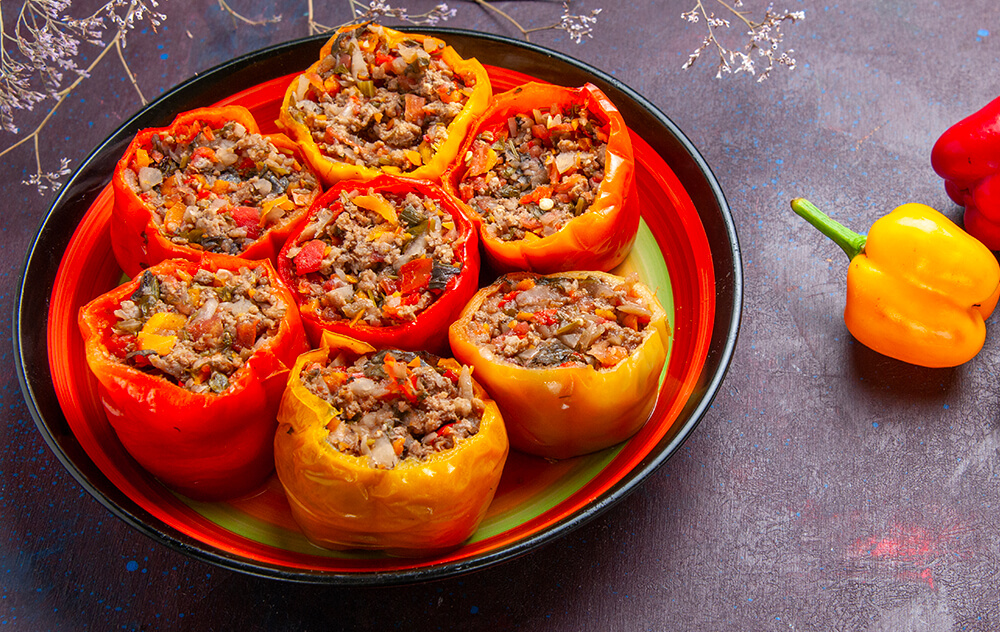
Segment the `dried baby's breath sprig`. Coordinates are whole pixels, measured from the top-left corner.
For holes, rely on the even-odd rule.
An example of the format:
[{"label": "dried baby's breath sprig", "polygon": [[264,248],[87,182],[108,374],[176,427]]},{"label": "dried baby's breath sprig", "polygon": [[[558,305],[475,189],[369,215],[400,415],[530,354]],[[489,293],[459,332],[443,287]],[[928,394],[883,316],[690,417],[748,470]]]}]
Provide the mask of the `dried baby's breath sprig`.
[{"label": "dried baby's breath sprig", "polygon": [[50,188],[54,189],[58,189],[61,184],[61,179],[71,173],[70,166],[70,162],[68,158],[64,157],[60,159],[60,166],[55,172],[43,172],[39,164],[38,171],[27,179],[22,181],[22,184],[33,186],[42,194]]},{"label": "dried baby's breath sprig", "polygon": [[[57,188],[61,178],[69,173],[69,161],[64,157],[56,171],[43,171],[40,160],[39,134],[58,108],[79,84],[109,51],[115,50],[142,102],[146,102],[122,54],[128,32],[141,22],[146,20],[155,30],[166,16],[155,11],[157,0],[110,0],[89,16],[79,19],[66,14],[71,7],[71,0],[25,0],[9,33],[4,23],[0,6],[0,128],[15,135],[20,132],[15,122],[15,110],[29,110],[49,99],[54,99],[55,103],[35,130],[1,151],[0,157],[28,141],[33,141],[37,171],[24,182],[35,186],[41,195],[50,188]],[[80,48],[85,45],[104,47],[88,68],[79,67]],[[113,36],[107,44],[102,41],[109,22],[112,27]]]},{"label": "dried baby's breath sprig", "polygon": [[530,40],[530,34],[541,31],[550,30],[561,30],[567,32],[571,40],[579,44],[585,38],[591,38],[593,30],[597,22],[597,17],[601,12],[602,8],[594,9],[588,14],[570,14],[570,5],[565,0],[562,4],[563,12],[559,22],[546,26],[529,28],[525,28],[510,15],[492,3],[487,0],[470,0],[476,4],[485,9],[495,13],[509,22],[520,31],[526,40]]},{"label": "dried baby's breath sprig", "polygon": [[[706,0],[696,0],[695,7],[681,14],[682,19],[695,25],[703,19],[708,31],[700,46],[691,53],[682,68],[689,69],[707,49],[714,48],[718,53],[717,79],[726,74],[744,72],[757,76],[758,84],[768,78],[776,67],[785,67],[792,71],[796,66],[796,61],[792,56],[794,49],[780,50],[784,35],[780,29],[785,22],[794,23],[805,19],[805,11],[788,12],[774,12],[773,4],[769,4],[760,22],[752,20],[743,9],[743,0],[735,0],[731,6],[722,0],[713,0],[725,9],[731,17],[742,23],[749,29],[746,33],[750,40],[739,50],[732,50],[719,40],[719,31],[731,29],[732,23],[727,17],[719,17],[705,7]],[[760,71],[753,58],[755,50],[759,57],[766,59],[766,66]]]},{"label": "dried baby's breath sprig", "polygon": [[457,11],[444,3],[440,3],[427,12],[412,15],[405,7],[394,7],[381,0],[370,0],[367,5],[359,0],[348,0],[352,15],[352,19],[344,24],[332,27],[319,24],[314,18],[313,0],[308,0],[309,31],[311,35],[332,31],[345,25],[356,24],[388,18],[415,25],[426,26],[435,26],[455,16]]}]

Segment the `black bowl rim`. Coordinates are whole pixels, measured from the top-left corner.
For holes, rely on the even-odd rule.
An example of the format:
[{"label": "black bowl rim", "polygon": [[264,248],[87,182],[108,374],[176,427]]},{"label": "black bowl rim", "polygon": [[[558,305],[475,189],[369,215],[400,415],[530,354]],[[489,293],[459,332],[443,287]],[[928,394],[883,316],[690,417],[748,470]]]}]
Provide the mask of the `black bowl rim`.
[{"label": "black bowl rim", "polygon": [[[92,200],[107,182],[89,171],[122,151],[124,139],[131,138],[134,129],[167,124],[176,110],[169,104],[192,91],[208,94],[213,81],[225,77],[230,86],[234,77],[249,77],[260,64],[320,46],[329,38],[328,34],[302,38],[247,53],[190,78],[157,98],[120,126],[84,160],[58,194],[45,215],[27,251],[14,308],[12,337],[18,382],[32,418],[50,449],[79,484],[109,511],[140,532],[182,554],[222,567],[261,577],[308,583],[363,586],[392,585],[441,579],[485,568],[518,557],[578,528],[627,496],[675,453],[706,414],[720,388],[733,357],[740,326],[743,297],[743,277],[740,247],[729,204],[711,168],[685,134],[650,101],[604,71],[557,51],[509,37],[460,29],[395,27],[442,37],[488,43],[553,62],[585,75],[600,87],[626,95],[645,115],[670,132],[672,142],[677,143],[708,186],[704,194],[718,206],[714,234],[709,236],[715,269],[717,302],[712,337],[699,389],[693,393],[681,415],[685,422],[672,428],[666,442],[588,507],[552,526],[521,541],[457,562],[389,572],[339,573],[293,570],[280,566],[256,562],[218,550],[162,524],[122,493],[95,467],[72,437],[61,436],[40,407],[53,405],[55,397],[48,374],[48,354],[39,354],[38,344],[45,351],[45,326],[39,327],[37,315],[41,308],[47,321],[48,293],[64,248],[83,215],[67,222],[61,209],[70,204],[87,209],[89,205],[78,200]],[[39,370],[36,360],[42,356],[44,366],[37,377],[30,372]],[[63,415],[55,402],[57,417]],[[250,85],[234,87],[234,92]]]}]

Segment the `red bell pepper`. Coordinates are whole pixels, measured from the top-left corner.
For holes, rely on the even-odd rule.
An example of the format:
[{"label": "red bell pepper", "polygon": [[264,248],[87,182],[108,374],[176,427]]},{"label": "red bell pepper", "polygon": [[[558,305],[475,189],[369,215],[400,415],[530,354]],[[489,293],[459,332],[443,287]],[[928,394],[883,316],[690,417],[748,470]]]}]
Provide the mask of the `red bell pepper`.
[{"label": "red bell pepper", "polygon": [[[269,262],[220,257],[199,263],[179,259],[166,261],[86,304],[79,313],[79,326],[84,339],[86,359],[99,384],[98,391],[110,423],[122,443],[139,464],[172,489],[195,499],[213,500],[236,497],[255,490],[273,471],[273,439],[276,426],[276,415],[288,373],[297,356],[309,347],[292,297]],[[239,272],[241,268],[262,271],[268,280],[274,304],[284,307],[284,313],[273,334],[257,346],[256,325],[243,323],[220,335],[230,337],[233,348],[254,349],[237,371],[214,382],[206,393],[195,392],[151,369],[148,354],[168,351],[182,336],[203,335],[214,326],[223,327],[219,320],[187,318],[182,312],[154,311],[136,336],[114,328],[123,300],[142,301],[143,285],[160,287],[158,279],[168,279],[171,284],[189,282],[199,270]],[[212,291],[189,283],[187,294],[192,306],[206,316],[211,307],[202,303]],[[149,302],[142,309],[152,309]]]},{"label": "red bell pepper", "polygon": [[[524,270],[545,273],[573,270],[610,270],[623,261],[630,251],[638,231],[640,212],[634,173],[635,165],[629,131],[615,105],[593,84],[570,88],[538,83],[528,83],[496,96],[490,109],[483,115],[459,156],[466,158],[453,164],[441,181],[478,225],[488,262],[498,271]],[[568,205],[574,198],[568,194],[588,182],[572,161],[574,154],[584,154],[601,142],[607,142],[604,170],[595,176],[593,201],[578,197],[574,216],[552,234],[544,234],[542,221],[531,219],[521,233],[506,235],[491,226],[492,218],[475,202],[478,197],[516,198],[525,215],[541,215],[560,201]],[[547,181],[527,191],[517,191],[516,178],[508,173],[507,154],[520,153],[515,159],[523,164],[529,156],[545,161]],[[509,121],[518,114],[533,117],[537,122],[531,126],[533,139],[514,148]],[[552,139],[557,133],[570,134],[580,148],[574,151],[562,151]],[[502,178],[509,178],[512,183],[493,191]],[[586,110],[586,124],[581,124],[580,110]]]},{"label": "red bell pepper", "polygon": [[964,229],[992,250],[1000,250],[1000,98],[997,98],[978,111],[955,124],[944,132],[932,148],[931,159],[932,168],[945,180],[945,189],[951,199],[957,204],[965,207],[964,220]]},{"label": "red bell pepper", "polygon": [[[383,174],[370,181],[341,181],[328,190],[317,201],[297,233],[291,235],[278,257],[278,272],[295,296],[307,333],[315,346],[325,330],[352,337],[381,348],[388,347],[444,353],[447,349],[447,329],[477,289],[480,263],[476,229],[450,196],[434,183]],[[349,222],[362,221],[352,234],[345,235],[339,220],[349,206]],[[432,244],[435,238],[440,242],[436,247],[420,247],[420,239]],[[442,259],[441,250],[450,250],[452,261]]]},{"label": "red bell pepper", "polygon": [[[167,259],[176,258],[196,260],[208,253],[217,252],[249,259],[269,259],[273,263],[286,238],[304,217],[311,203],[321,192],[318,178],[301,160],[298,146],[283,134],[265,135],[265,139],[279,153],[290,158],[291,170],[262,161],[248,151],[243,155],[239,149],[224,162],[213,149],[202,144],[213,142],[228,122],[238,123],[250,134],[260,134],[259,127],[249,110],[240,105],[202,108],[179,114],[169,127],[144,129],[138,133],[115,168],[112,180],[115,197],[114,215],[111,224],[112,243],[117,261],[127,275],[135,276],[143,269]],[[229,215],[235,227],[244,229],[247,238],[229,235],[228,228],[224,238],[209,234],[195,227],[185,231],[184,211],[191,204],[204,208],[205,215]],[[251,193],[230,199],[229,195],[236,186],[230,179],[248,180],[256,176],[267,194],[255,187]],[[190,158],[179,166],[160,143],[172,137],[172,145],[190,148]],[[152,175],[153,180],[143,181],[143,169]],[[171,204],[166,210],[155,211],[160,204]],[[164,178],[163,183],[153,184],[158,176]],[[167,178],[175,171],[178,175],[168,182]],[[182,187],[174,186],[179,177]]]}]

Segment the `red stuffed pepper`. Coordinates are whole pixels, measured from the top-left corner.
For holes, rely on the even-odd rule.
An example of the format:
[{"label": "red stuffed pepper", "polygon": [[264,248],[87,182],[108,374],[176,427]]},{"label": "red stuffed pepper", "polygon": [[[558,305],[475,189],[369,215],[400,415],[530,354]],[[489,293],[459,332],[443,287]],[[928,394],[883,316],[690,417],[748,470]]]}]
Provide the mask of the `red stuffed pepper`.
[{"label": "red stuffed pepper", "polygon": [[484,516],[498,486],[508,451],[507,435],[497,407],[472,378],[469,367],[422,352],[376,350],[361,341],[327,333],[323,348],[301,355],[292,370],[279,412],[280,427],[274,437],[276,470],[286,494],[294,518],[308,538],[319,546],[336,549],[380,549],[396,555],[416,556],[431,555],[459,545],[473,533]]},{"label": "red stuffed pepper", "polygon": [[147,129],[139,132],[115,168],[112,182],[116,196],[111,230],[113,247],[120,266],[131,277],[147,267],[169,258],[199,259],[205,253],[217,253],[251,259],[269,259],[274,263],[277,252],[320,192],[319,179],[298,158],[298,147],[283,134],[261,135],[252,114],[240,105],[198,109],[178,115],[169,127]]},{"label": "red stuffed pepper", "polygon": [[160,263],[82,307],[79,318],[88,363],[99,383],[99,393],[110,423],[127,451],[146,469],[167,486],[192,498],[213,500],[238,496],[256,489],[273,470],[273,436],[276,426],[276,414],[289,370],[297,356],[308,348],[293,300],[269,262],[226,257],[199,262],[172,260]]},{"label": "red stuffed pepper", "polygon": [[300,230],[289,239],[279,255],[278,271],[295,296],[310,340],[317,344],[324,330],[355,337],[378,347],[389,346],[413,350],[420,349],[442,352],[447,349],[447,328],[478,288],[479,256],[475,228],[445,192],[431,183],[384,175],[368,182],[344,181],[331,188],[317,201]]},{"label": "red stuffed pepper", "polygon": [[642,427],[654,407],[660,378],[669,347],[669,333],[666,314],[653,293],[639,282],[592,270],[541,276],[529,273],[510,273],[478,293],[450,329],[450,342],[456,359],[474,367],[474,374],[498,404],[514,449],[550,458],[566,458],[600,450],[627,439]]},{"label": "red stuffed pepper", "polygon": [[343,26],[322,48],[319,60],[289,84],[280,113],[279,124],[301,145],[308,160],[328,184],[345,179],[370,179],[383,172],[437,180],[457,155],[471,127],[488,106],[493,92],[486,69],[475,59],[464,59],[442,40],[426,35],[401,32],[375,24]]},{"label": "red stuffed pepper", "polygon": [[618,110],[595,85],[567,88],[531,82],[497,96],[490,110],[480,120],[459,160],[445,176],[444,183],[449,192],[460,199],[479,226],[488,261],[500,271],[527,270],[542,273],[582,269],[610,270],[624,260],[634,243],[640,219],[633,152],[629,132]]}]

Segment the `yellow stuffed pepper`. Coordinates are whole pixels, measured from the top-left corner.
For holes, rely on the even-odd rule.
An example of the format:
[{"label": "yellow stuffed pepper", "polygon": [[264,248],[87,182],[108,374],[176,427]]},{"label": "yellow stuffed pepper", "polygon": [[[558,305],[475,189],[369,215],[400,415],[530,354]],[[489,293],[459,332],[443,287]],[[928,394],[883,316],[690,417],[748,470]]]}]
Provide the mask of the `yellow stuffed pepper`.
[{"label": "yellow stuffed pepper", "polygon": [[319,60],[291,82],[286,91],[278,120],[280,126],[301,145],[307,160],[328,184],[347,179],[368,180],[383,172],[436,181],[451,162],[455,160],[473,123],[487,109],[493,94],[487,71],[476,59],[464,59],[442,41],[426,35],[404,33],[374,24],[343,26],[322,48]]},{"label": "yellow stuffed pepper", "polygon": [[456,358],[475,367],[475,375],[499,405],[514,449],[550,458],[566,458],[600,450],[628,439],[643,426],[654,406],[669,345],[667,315],[651,290],[637,281],[595,271],[561,273],[544,276],[531,273],[511,273],[478,292],[449,331],[449,340]]},{"label": "yellow stuffed pepper", "polygon": [[426,353],[375,349],[353,338],[327,333],[321,348],[301,355],[292,369],[278,415],[279,427],[275,436],[275,466],[295,520],[309,540],[323,548],[384,550],[390,554],[404,556],[430,555],[459,546],[474,532],[487,511],[499,483],[508,450],[508,439],[497,406],[472,379],[469,367]]}]

